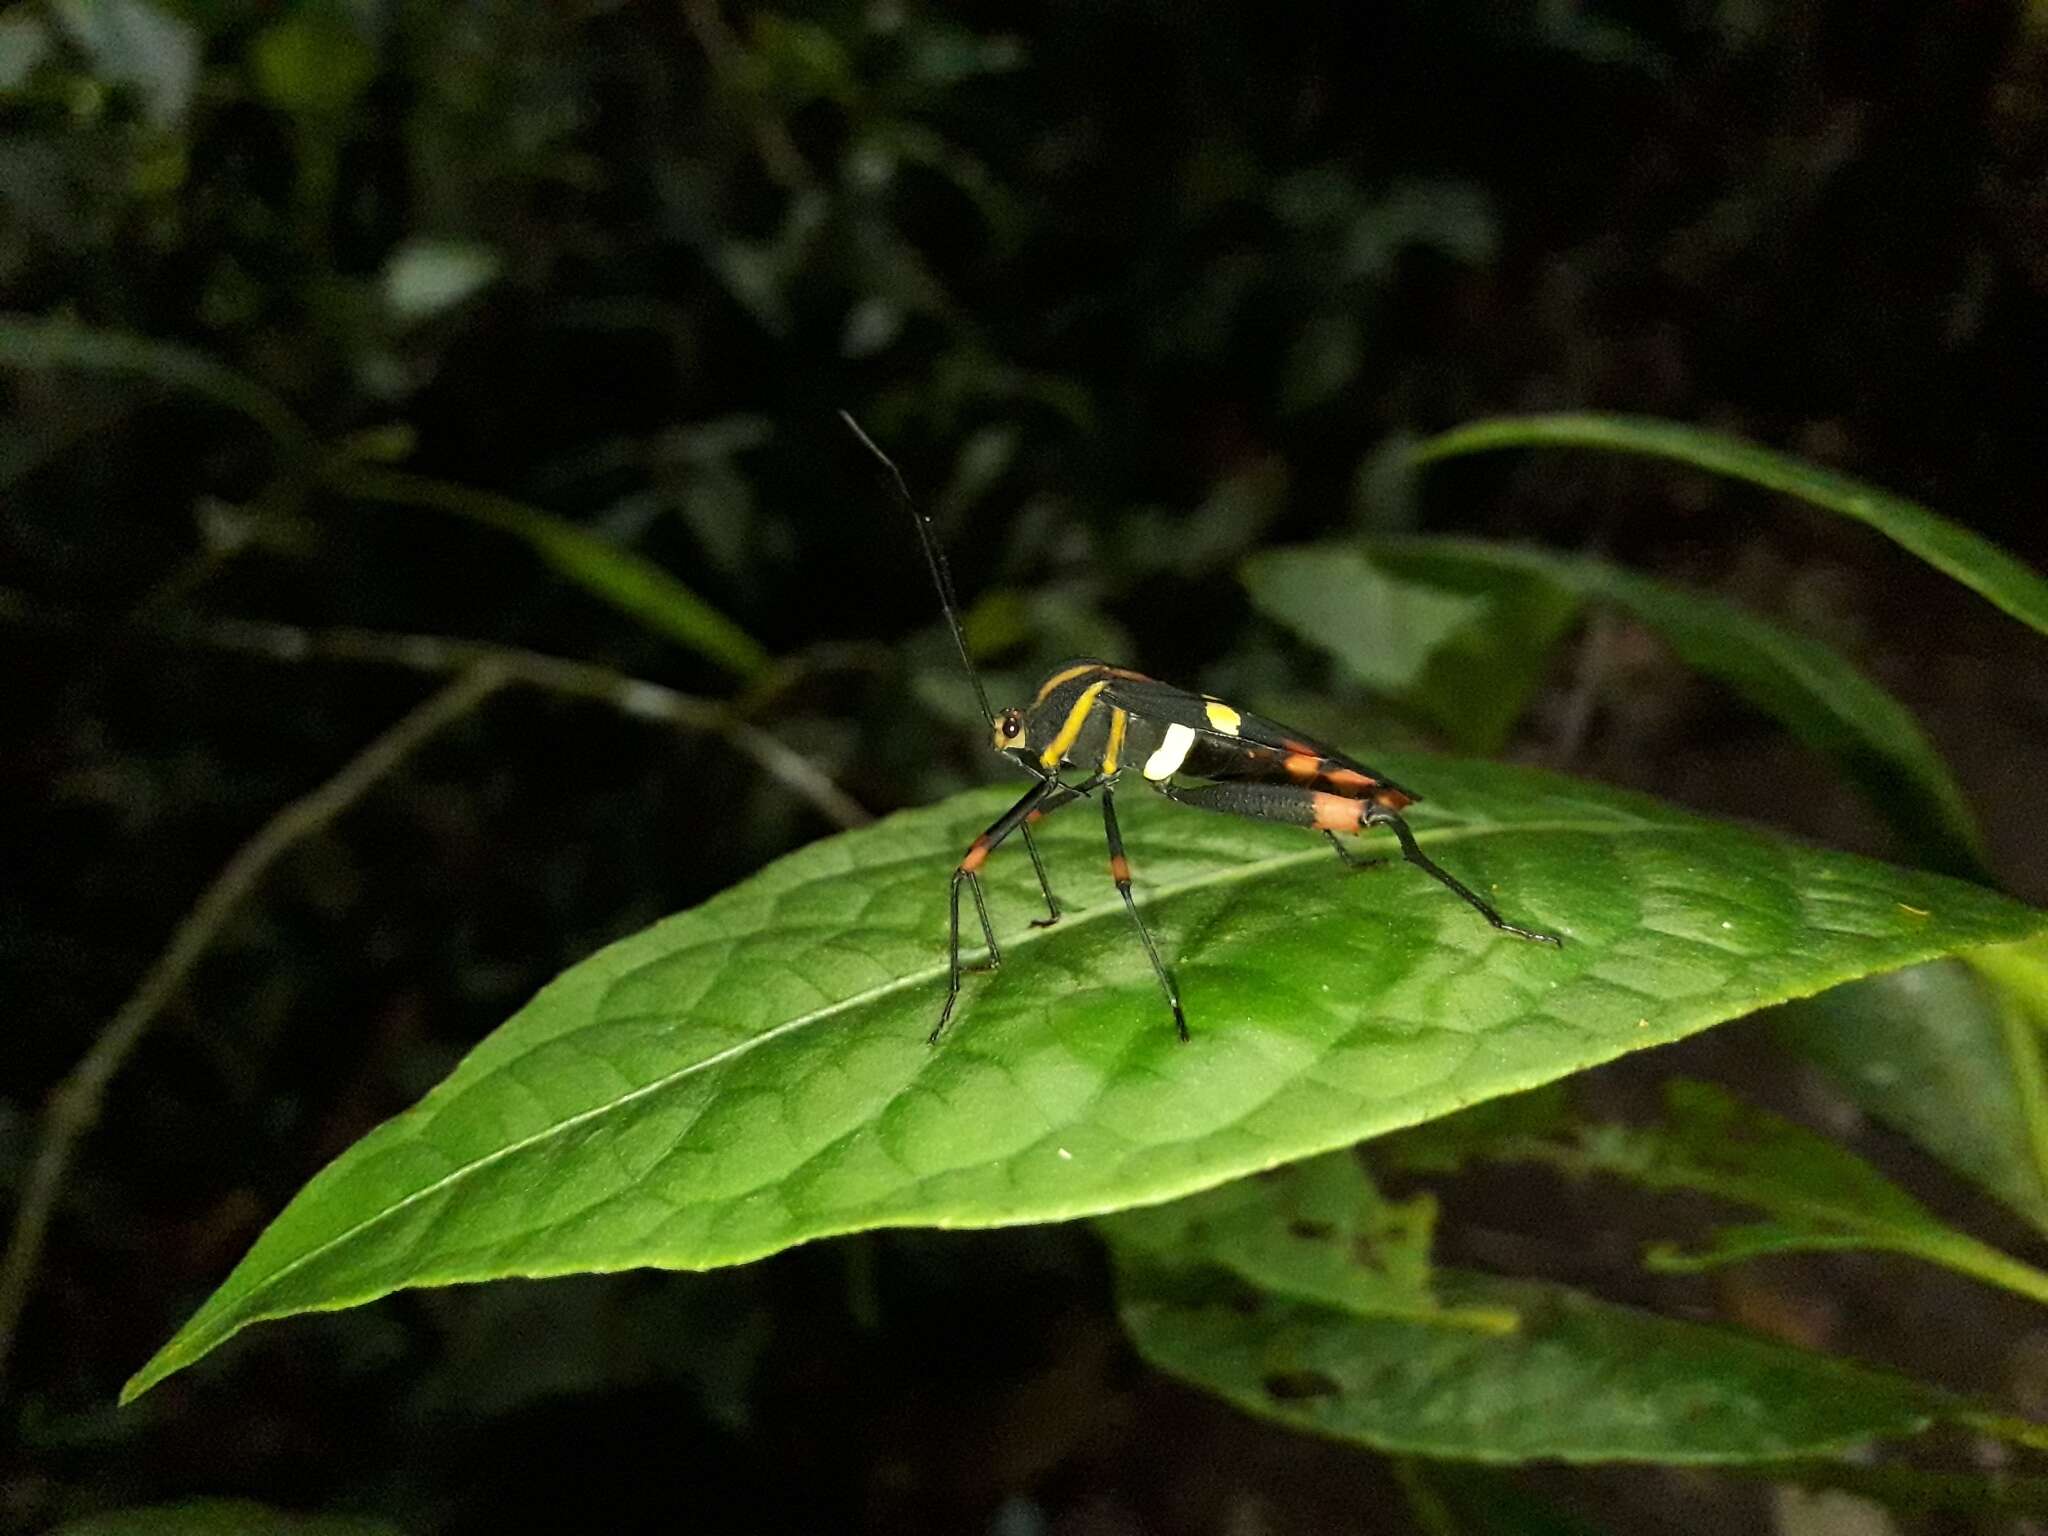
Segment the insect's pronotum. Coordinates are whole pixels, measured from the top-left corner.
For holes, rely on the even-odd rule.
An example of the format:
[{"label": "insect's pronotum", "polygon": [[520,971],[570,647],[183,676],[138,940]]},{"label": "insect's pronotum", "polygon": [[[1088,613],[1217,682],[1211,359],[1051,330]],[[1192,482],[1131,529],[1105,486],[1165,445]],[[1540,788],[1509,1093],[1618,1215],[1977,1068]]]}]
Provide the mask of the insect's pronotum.
[{"label": "insect's pronotum", "polygon": [[1001,963],[978,870],[1012,834],[1021,832],[1049,912],[1033,926],[1046,926],[1060,918],[1030,826],[1077,799],[1099,798],[1103,812],[1111,875],[1166,998],[1181,1041],[1190,1034],[1177,990],[1132,895],[1131,873],[1116,818],[1114,792],[1126,773],[1135,772],[1151,788],[1178,804],[1321,831],[1347,866],[1372,864],[1351,854],[1337,837],[1384,826],[1394,834],[1403,857],[1446,886],[1502,933],[1560,947],[1559,937],[1516,925],[1423,853],[1400,811],[1420,798],[1379,773],[1312,737],[1229,704],[1098,660],[1075,660],[1054,670],[1025,707],[993,711],[965,641],[947,562],[926,517],[915,506],[900,471],[849,415],[840,413],[846,424],[889,473],[897,497],[916,527],[944,612],[997,750],[1026,769],[1036,782],[969,846],[951,879],[948,994],[929,1039],[935,1045],[952,1015],[961,991],[960,896],[964,884],[972,895],[993,970]]}]

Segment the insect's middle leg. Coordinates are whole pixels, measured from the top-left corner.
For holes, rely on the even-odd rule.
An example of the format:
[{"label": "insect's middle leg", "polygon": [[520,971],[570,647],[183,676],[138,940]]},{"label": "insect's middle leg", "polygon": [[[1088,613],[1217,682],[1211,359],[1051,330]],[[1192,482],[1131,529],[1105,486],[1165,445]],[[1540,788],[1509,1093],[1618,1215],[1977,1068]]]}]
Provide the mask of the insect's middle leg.
[{"label": "insect's middle leg", "polygon": [[1114,810],[1113,791],[1105,785],[1102,790],[1102,801],[1112,877],[1132,920],[1171,1009],[1179,1038],[1184,1044],[1189,1038],[1189,1032],[1175,984],[1160,957],[1153,939],[1140,914],[1132,893],[1130,871]]}]

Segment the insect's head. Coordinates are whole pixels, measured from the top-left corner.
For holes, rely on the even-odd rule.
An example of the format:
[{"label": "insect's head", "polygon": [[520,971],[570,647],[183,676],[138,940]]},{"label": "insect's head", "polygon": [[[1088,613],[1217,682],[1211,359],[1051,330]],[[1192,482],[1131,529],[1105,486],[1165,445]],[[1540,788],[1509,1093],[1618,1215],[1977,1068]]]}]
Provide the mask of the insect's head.
[{"label": "insect's head", "polygon": [[1014,752],[1027,750],[1026,718],[1023,711],[1016,708],[1009,708],[996,715],[992,723],[991,740],[996,750],[1003,752]]}]

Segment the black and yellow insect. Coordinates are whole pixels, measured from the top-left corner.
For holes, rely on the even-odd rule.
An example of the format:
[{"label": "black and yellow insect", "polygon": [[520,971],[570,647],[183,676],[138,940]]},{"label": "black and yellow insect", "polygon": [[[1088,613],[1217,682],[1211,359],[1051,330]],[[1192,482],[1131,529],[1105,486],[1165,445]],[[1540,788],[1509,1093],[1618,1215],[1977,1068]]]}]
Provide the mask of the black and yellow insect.
[{"label": "black and yellow insect", "polygon": [[1115,814],[1115,789],[1129,772],[1177,804],[1321,831],[1344,863],[1357,867],[1380,861],[1354,857],[1338,837],[1384,826],[1394,834],[1402,855],[1473,907],[1497,930],[1527,940],[1561,947],[1561,938],[1515,924],[1424,854],[1400,812],[1420,797],[1354,759],[1297,731],[1229,704],[1099,660],[1075,660],[1053,671],[1026,707],[993,711],[968,652],[948,568],[926,517],[915,508],[899,470],[848,414],[840,415],[889,473],[898,497],[917,529],[946,617],[998,751],[1024,767],[1036,780],[1023,796],[972,842],[953,872],[950,889],[949,991],[929,1040],[935,1045],[950,1019],[961,991],[960,892],[964,883],[973,898],[988,950],[988,969],[1001,963],[978,870],[1013,833],[1022,833],[1049,912],[1033,926],[1047,926],[1060,916],[1030,829],[1035,822],[1078,799],[1097,798],[1102,806],[1111,875],[1171,1009],[1180,1040],[1190,1035],[1178,991],[1133,898],[1131,872]]}]

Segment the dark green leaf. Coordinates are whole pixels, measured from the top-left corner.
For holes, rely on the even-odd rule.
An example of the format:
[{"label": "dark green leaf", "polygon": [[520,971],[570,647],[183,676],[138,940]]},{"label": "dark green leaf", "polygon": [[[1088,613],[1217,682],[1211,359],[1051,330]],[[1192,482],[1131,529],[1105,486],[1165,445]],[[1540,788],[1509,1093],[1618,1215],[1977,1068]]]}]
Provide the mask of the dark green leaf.
[{"label": "dark green leaf", "polygon": [[1113,1244],[1128,1252],[1150,1254],[1163,1262],[1203,1262],[1233,1273],[1260,1289],[1368,1316],[1398,1316],[1450,1326],[1505,1332],[1516,1326],[1514,1314],[1500,1310],[1462,1311],[1441,1308],[1430,1288],[1430,1247],[1436,1212],[1434,1198],[1425,1195],[1397,1203],[1381,1196],[1349,1150],[1307,1160],[1253,1179],[1235,1181],[1185,1199],[1134,1209],[1101,1219]]},{"label": "dark green leaf", "polygon": [[1984,964],[1944,961],[1870,979],[1774,1011],[1777,1035],[1787,1046],[1821,1065],[1870,1113],[1918,1141],[1943,1162],[1998,1196],[2041,1231],[2048,1232],[2048,1130],[2040,1100],[2043,1089],[2039,1026],[2026,1018],[2025,989],[1990,974],[2002,961],[2039,946],[2002,946],[1983,955]]},{"label": "dark green leaf", "polygon": [[1495,1152],[1505,1158],[1534,1157],[1576,1170],[1612,1173],[1657,1190],[1693,1190],[1759,1209],[1772,1218],[1767,1222],[1729,1228],[1711,1235],[1702,1251],[1686,1253],[1664,1245],[1651,1251],[1653,1268],[1700,1269],[1771,1253],[1825,1249],[1870,1249],[1909,1255],[2048,1302],[2048,1277],[1948,1225],[1850,1151],[1783,1118],[1742,1103],[1711,1084],[1681,1080],[1666,1084],[1666,1120],[1658,1127],[1603,1125],[1582,1128],[1574,1145],[1509,1138]]},{"label": "dark green leaf", "polygon": [[770,659],[759,643],[660,566],[638,554],[608,542],[576,524],[513,499],[495,493],[397,471],[357,466],[331,470],[330,482],[338,492],[364,499],[449,512],[519,538],[560,574],[620,611],[743,677],[757,677],[766,670]]},{"label": "dark green leaf", "polygon": [[1536,446],[1571,446],[1663,457],[1788,494],[1865,523],[2035,629],[2048,634],[2048,581],[2005,550],[1924,507],[1851,478],[1734,437],[1705,431],[1685,424],[1648,418],[1595,414],[1565,414],[1497,418],[1473,422],[1419,444],[1415,452],[1418,463],[1491,450]]},{"label": "dark green leaf", "polygon": [[200,75],[202,40],[196,29],[172,6],[149,0],[58,0],[50,7],[57,20],[85,52],[95,75],[109,84],[131,86],[138,94],[146,120],[159,130],[177,127],[187,114]]},{"label": "dark green leaf", "polygon": [[1399,693],[1416,685],[1430,656],[1456,632],[1473,625],[1487,613],[1488,600],[1446,593],[1433,586],[1388,575],[1355,551],[1338,545],[1266,551],[1248,558],[1240,571],[1254,605],[1270,619],[1334,656],[1363,683],[1386,694]]},{"label": "dark green leaf", "polygon": [[1507,939],[1408,865],[1347,872],[1314,837],[1126,795],[1124,823],[1144,910],[1181,985],[1195,1040],[1180,1046],[1102,866],[1100,828],[1085,810],[1046,822],[1041,842],[1070,916],[1049,930],[1025,927],[1037,904],[1029,863],[1009,850],[988,871],[1006,962],[1000,976],[972,979],[951,1036],[935,1051],[922,1043],[942,998],[947,871],[1010,793],[981,791],[810,846],[699,908],[667,920],[573,968],[482,1044],[419,1106],[369,1135],[307,1186],[211,1300],[130,1385],[131,1396],[259,1319],[362,1303],[400,1287],[652,1265],[691,1269],[746,1261],[812,1238],[884,1225],[986,1225],[1057,1220],[1171,1198],[1537,1084],[1790,997],[1955,950],[2043,932],[2044,915],[1962,883],[1784,842],[1588,784],[1481,764],[1385,756],[1385,768],[1432,798],[1414,816],[1429,852],[1516,918],[1564,934],[1562,950]]},{"label": "dark green leaf", "polygon": [[1971,878],[1983,871],[1982,839],[1959,787],[1908,710],[1831,649],[1701,593],[1682,591],[1595,559],[1561,556],[1530,548],[1462,540],[1383,540],[1372,545],[1373,557],[1398,575],[1481,591],[1504,579],[1539,579],[1584,599],[1616,604],[1652,629],[1689,665],[1728,684],[1837,764],[1930,866]]},{"label": "dark green leaf", "polygon": [[1139,1350],[1152,1364],[1267,1419],[1389,1452],[1475,1462],[1572,1461],[1739,1462],[1818,1454],[1925,1429],[1949,1407],[1935,1392],[1907,1380],[1726,1330],[1677,1321],[1604,1302],[1560,1286],[1439,1272],[1439,1290],[1448,1305],[1512,1308],[1522,1320],[1514,1334],[1487,1334],[1356,1315],[1248,1291],[1228,1276],[1119,1261],[1120,1315]]},{"label": "dark green leaf", "polygon": [[1406,540],[1388,544],[1401,559],[1381,562],[1344,545],[1311,546],[1263,553],[1246,562],[1243,575],[1255,607],[1307,643],[1332,654],[1361,681],[1430,721],[1461,749],[1483,753],[1498,751],[1549,664],[1551,650],[1580,614],[1582,596],[1539,570],[1485,569],[1472,562],[1431,564],[1418,555],[1436,545]]},{"label": "dark green leaf", "polygon": [[240,412],[286,446],[302,450],[311,448],[311,433],[288,406],[261,385],[203,353],[178,344],[130,334],[90,329],[62,319],[0,314],[0,366],[30,370],[57,370],[127,374],[146,378],[166,387],[193,393]]},{"label": "dark green leaf", "polygon": [[49,1536],[398,1536],[398,1528],[385,1523],[342,1516],[294,1514],[251,1501],[235,1499],[202,1499],[109,1512],[68,1523],[51,1532]]},{"label": "dark green leaf", "polygon": [[296,116],[339,118],[356,104],[376,77],[376,54],[351,15],[350,8],[333,0],[302,0],[286,14],[263,29],[250,46],[250,61],[258,96],[267,104]]}]

